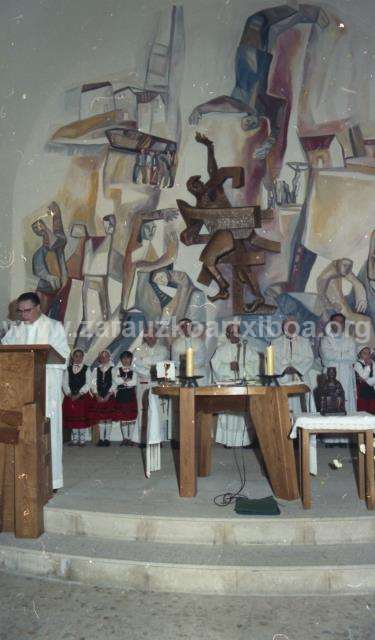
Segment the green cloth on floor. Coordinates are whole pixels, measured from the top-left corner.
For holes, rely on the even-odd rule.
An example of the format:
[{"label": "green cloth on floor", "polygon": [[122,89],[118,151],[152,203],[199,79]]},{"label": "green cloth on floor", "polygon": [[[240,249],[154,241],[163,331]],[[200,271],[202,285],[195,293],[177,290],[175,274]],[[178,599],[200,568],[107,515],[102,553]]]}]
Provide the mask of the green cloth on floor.
[{"label": "green cloth on floor", "polygon": [[280,510],[274,496],[269,496],[261,499],[251,499],[244,497],[240,497],[236,498],[235,507],[235,512],[242,515],[263,516],[269,516],[280,515]]}]

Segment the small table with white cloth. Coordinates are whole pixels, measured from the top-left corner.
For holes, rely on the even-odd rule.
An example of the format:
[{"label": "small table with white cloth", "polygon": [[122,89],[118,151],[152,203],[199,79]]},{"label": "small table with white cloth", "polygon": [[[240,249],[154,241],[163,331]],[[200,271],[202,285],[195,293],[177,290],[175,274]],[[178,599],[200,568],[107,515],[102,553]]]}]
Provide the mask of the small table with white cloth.
[{"label": "small table with white cloth", "polygon": [[375,493],[374,460],[373,448],[374,444],[373,433],[375,429],[375,416],[364,412],[356,412],[345,415],[326,415],[303,413],[295,421],[290,436],[292,438],[299,437],[300,491],[303,505],[305,509],[311,508],[310,448],[310,435],[334,433],[356,434],[358,439],[358,492],[359,498],[366,501],[368,509],[375,509]]}]

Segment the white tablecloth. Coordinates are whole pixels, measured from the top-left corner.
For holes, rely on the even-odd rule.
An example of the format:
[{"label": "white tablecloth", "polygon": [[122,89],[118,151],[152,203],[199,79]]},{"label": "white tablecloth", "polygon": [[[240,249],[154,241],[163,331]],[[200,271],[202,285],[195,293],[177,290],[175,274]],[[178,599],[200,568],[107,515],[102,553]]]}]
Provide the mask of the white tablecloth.
[{"label": "white tablecloth", "polygon": [[[296,417],[290,434],[290,438],[296,438],[298,427],[309,430],[330,431],[336,430],[342,432],[348,431],[375,430],[375,416],[366,412],[356,412],[340,416],[331,415],[327,416],[322,416],[321,414],[303,413]],[[317,462],[316,435],[310,437],[310,445],[309,449],[310,455],[310,474],[317,475]]]},{"label": "white tablecloth", "polygon": [[309,430],[332,431],[336,430],[341,432],[352,431],[375,430],[375,416],[366,412],[357,412],[339,416],[330,415],[326,416],[315,414],[304,413],[297,417],[294,423],[290,434],[290,438],[296,438],[298,427]]}]

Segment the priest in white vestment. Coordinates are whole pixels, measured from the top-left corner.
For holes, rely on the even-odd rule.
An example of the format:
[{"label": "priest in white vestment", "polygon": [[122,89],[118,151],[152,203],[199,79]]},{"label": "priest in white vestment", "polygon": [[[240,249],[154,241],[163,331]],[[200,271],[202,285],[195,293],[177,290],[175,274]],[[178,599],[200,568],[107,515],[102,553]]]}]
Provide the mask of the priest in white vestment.
[{"label": "priest in white vestment", "polygon": [[[215,382],[233,381],[233,383],[244,379],[256,381],[259,374],[259,354],[251,349],[245,340],[240,338],[238,324],[234,323],[227,326],[225,342],[218,346],[211,360],[211,365],[213,376]],[[228,447],[248,446],[251,442],[250,436],[251,428],[249,414],[227,412],[219,414],[215,441]]]},{"label": "priest in white vestment", "polygon": [[[283,385],[303,383],[310,387],[311,392],[307,397],[307,412],[315,412],[315,405],[313,391],[316,385],[316,374],[313,369],[314,359],[313,350],[309,339],[300,335],[298,323],[295,318],[291,316],[284,320],[282,327],[282,334],[271,343],[274,349],[275,367],[275,373],[282,376],[278,381]],[[301,401],[299,396],[293,396],[289,398],[289,406],[295,417],[301,412]]]},{"label": "priest in white vestment", "polygon": [[70,352],[64,328],[60,322],[49,318],[41,313],[40,302],[36,293],[31,292],[22,294],[17,300],[17,310],[21,318],[21,322],[12,325],[1,341],[5,345],[26,344],[30,345],[41,344],[47,344],[53,347],[66,361],[61,364],[46,365],[46,416],[50,418],[51,430],[52,476],[54,491],[63,486],[62,448],[63,444],[62,431],[62,383],[63,375]]},{"label": "priest in white vestment", "polygon": [[[275,367],[275,373],[282,376],[278,381],[283,385],[303,383],[307,385],[310,389],[310,393],[305,395],[306,403],[306,409],[308,412],[315,413],[316,409],[313,392],[316,386],[317,371],[313,370],[314,358],[313,350],[309,339],[300,335],[298,322],[292,315],[284,320],[282,327],[282,335],[271,342],[274,349]],[[310,472],[316,476],[317,468],[316,435],[310,436]],[[290,410],[294,419],[302,412],[301,401],[301,396],[289,396],[288,401]]]},{"label": "priest in white vestment", "polygon": [[208,356],[204,338],[203,336],[193,336],[194,328],[192,322],[189,318],[183,318],[179,323],[179,329],[180,335],[173,340],[171,349],[172,355],[172,359],[175,364],[177,376],[183,373],[184,361],[187,348],[192,348],[194,353],[194,375],[202,377],[197,381],[200,386],[205,386],[208,382]]},{"label": "priest in white vestment", "polygon": [[[356,412],[356,381],[354,367],[356,360],[356,343],[354,338],[348,334],[346,326],[346,320],[343,314],[339,313],[331,316],[330,321],[327,325],[325,332],[327,334],[321,339],[319,350],[322,363],[325,373],[328,367],[336,367],[337,379],[341,384],[344,390],[345,396],[345,406],[347,413]],[[348,438],[325,438],[325,443],[348,442]]]}]

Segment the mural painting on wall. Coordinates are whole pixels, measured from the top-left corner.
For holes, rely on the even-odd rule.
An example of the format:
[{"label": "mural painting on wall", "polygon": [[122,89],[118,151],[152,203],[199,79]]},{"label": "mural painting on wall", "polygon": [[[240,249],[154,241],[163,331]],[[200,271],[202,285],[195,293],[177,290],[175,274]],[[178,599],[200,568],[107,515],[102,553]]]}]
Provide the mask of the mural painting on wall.
[{"label": "mural painting on wall", "polygon": [[[358,99],[355,72],[345,69],[348,93],[337,95],[337,83],[329,82],[343,68],[343,51],[350,51],[354,41],[339,18],[320,6],[286,3],[252,13],[246,22],[235,54],[232,91],[206,100],[194,107],[186,121],[180,120],[185,46],[183,9],[178,6],[160,14],[148,54],[143,82],[129,82],[125,71],[122,78],[84,79],[80,86],[66,92],[65,103],[77,116],[54,130],[46,145],[46,152],[70,156],[68,170],[52,202],[26,218],[26,255],[30,257],[35,286],[41,297],[43,308],[51,317],[70,321],[71,341],[94,353],[107,346],[115,356],[130,344],[121,332],[109,342],[105,335],[87,333],[86,322],[94,319],[110,326],[115,320],[123,328],[129,319],[152,320],[165,323],[187,316],[200,321],[239,315],[263,318],[270,314],[294,314],[301,322],[310,318],[322,326],[333,311],[342,311],[350,320],[362,319],[372,327],[375,317],[375,243],[372,217],[372,196],[375,177],[375,143],[366,119],[366,86]],[[206,179],[192,173],[184,159],[189,143],[195,157],[207,153]],[[181,146],[182,132],[189,142]],[[190,204],[187,192],[196,198]],[[199,271],[194,269],[199,256]]]},{"label": "mural painting on wall", "polygon": [[46,152],[67,156],[70,164],[53,203],[28,216],[25,243],[25,256],[30,257],[35,286],[42,299],[43,310],[51,316],[70,323],[71,341],[95,353],[102,339],[100,335],[90,335],[86,325],[92,320],[107,324],[120,320],[125,322],[135,308],[139,318],[162,320],[173,315],[183,317],[190,305],[204,310],[204,295],[185,271],[174,267],[178,249],[177,210],[175,206],[157,207],[163,190],[174,190],[181,134],[180,89],[184,59],[184,21],[182,7],[173,7],[156,17],[152,43],[145,43],[149,51],[143,82],[134,83],[134,73],[130,70],[100,81],[86,81],[81,85],[65,92],[64,99],[66,111],[73,115],[67,123],[54,129],[46,145]]},{"label": "mural painting on wall", "polygon": [[[244,172],[242,167],[223,167],[219,169],[216,162],[213,142],[198,132],[195,140],[207,148],[207,171],[210,179],[204,184],[198,176],[190,177],[186,185],[188,190],[196,199],[196,208],[181,200],[176,201],[187,228],[181,233],[181,241],[186,245],[207,243],[200,256],[202,268],[197,280],[208,287],[214,279],[220,290],[214,295],[207,296],[210,302],[229,299],[229,283],[220,271],[220,261],[232,265],[233,281],[237,284],[232,293],[234,312],[246,312],[263,314],[272,312],[277,308],[266,304],[258,283],[257,277],[252,268],[255,265],[261,265],[265,263],[264,251],[257,251],[257,249],[279,252],[281,247],[278,242],[257,236],[254,229],[261,226],[262,212],[259,206],[232,207],[224,190],[224,183],[230,179],[234,188],[244,187]],[[241,285],[247,284],[255,298],[251,305],[243,304]],[[204,235],[199,232],[204,224],[210,233]]]}]

